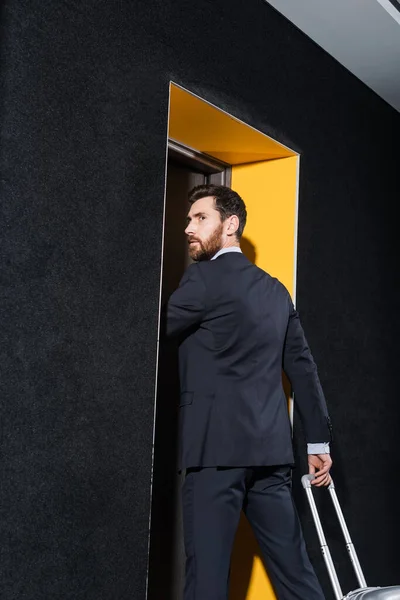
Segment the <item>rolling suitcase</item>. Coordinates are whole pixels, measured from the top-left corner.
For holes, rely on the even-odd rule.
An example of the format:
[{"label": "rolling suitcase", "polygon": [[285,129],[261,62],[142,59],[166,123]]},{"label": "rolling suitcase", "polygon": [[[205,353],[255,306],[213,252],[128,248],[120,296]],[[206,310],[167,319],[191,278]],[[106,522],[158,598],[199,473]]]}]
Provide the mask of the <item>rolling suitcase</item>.
[{"label": "rolling suitcase", "polygon": [[336,572],[325,537],[318,512],[313,495],[311,482],[314,478],[314,475],[304,475],[301,480],[306,493],[311,510],[320,543],[321,550],[328,572],[334,592],[336,600],[400,600],[400,586],[378,587],[367,587],[365,579],[353,544],[337,497],[333,480],[328,487],[328,488],[343,534],[347,548],[360,588],[354,590],[343,596],[339,581]]}]

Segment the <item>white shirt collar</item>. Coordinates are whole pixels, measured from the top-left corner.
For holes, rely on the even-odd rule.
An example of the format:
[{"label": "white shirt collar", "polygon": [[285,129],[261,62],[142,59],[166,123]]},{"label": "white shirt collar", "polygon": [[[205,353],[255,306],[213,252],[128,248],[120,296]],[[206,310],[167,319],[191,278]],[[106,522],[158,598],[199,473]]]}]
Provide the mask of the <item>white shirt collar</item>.
[{"label": "white shirt collar", "polygon": [[236,252],[240,253],[242,252],[239,246],[231,246],[231,247],[223,248],[216,253],[211,259],[212,260],[214,260],[220,256],[220,255],[231,252]]}]

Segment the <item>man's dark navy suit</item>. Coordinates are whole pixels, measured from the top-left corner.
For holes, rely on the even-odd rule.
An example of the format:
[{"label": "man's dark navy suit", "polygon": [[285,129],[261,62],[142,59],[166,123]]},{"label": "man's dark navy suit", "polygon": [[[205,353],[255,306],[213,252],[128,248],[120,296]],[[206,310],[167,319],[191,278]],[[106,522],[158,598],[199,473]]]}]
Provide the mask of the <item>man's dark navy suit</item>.
[{"label": "man's dark navy suit", "polygon": [[290,491],[290,467],[293,463],[291,431],[286,398],[282,383],[282,368],[290,380],[308,443],[328,442],[331,438],[330,422],[316,367],[290,296],[281,283],[253,264],[242,253],[228,252],[212,260],[190,265],[167,305],[166,334],[180,337],[179,357],[181,390],[180,403],[180,469],[187,469],[183,491],[183,504],[187,563],[185,600],[226,600],[230,553],[241,509],[243,508],[255,531],[273,584],[280,600],[320,600],[323,596],[308,559]]}]

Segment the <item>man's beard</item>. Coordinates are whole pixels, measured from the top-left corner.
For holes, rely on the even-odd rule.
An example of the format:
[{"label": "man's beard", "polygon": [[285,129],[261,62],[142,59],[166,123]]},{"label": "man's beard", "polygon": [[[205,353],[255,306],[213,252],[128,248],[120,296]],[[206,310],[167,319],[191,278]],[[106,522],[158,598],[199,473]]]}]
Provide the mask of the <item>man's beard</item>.
[{"label": "man's beard", "polygon": [[192,238],[198,242],[197,246],[193,247],[189,245],[189,255],[191,259],[197,262],[209,260],[221,249],[222,243],[222,235],[223,227],[222,223],[217,226],[213,233],[211,234],[207,240],[203,241],[198,240],[196,237]]}]

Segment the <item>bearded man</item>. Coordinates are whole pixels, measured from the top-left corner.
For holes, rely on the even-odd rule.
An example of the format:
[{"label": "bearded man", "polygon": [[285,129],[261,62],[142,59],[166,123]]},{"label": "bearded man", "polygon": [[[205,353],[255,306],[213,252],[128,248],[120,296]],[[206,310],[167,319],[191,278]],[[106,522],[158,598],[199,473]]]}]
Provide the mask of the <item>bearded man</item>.
[{"label": "bearded man", "polygon": [[189,196],[190,209],[186,229],[190,256],[196,262],[190,265],[167,305],[166,330],[168,336],[179,336],[180,398],[180,469],[185,471],[182,498],[186,563],[184,600],[227,600],[230,558],[241,509],[245,514],[257,537],[270,578],[279,600],[323,600],[324,596],[309,560],[291,492],[291,470],[294,460],[287,402],[282,383],[282,368],[290,380],[308,444],[309,471],[315,474],[314,486],[329,485],[331,425],[316,366],[288,291],[280,282],[250,262],[241,252],[240,241],[246,222],[246,207],[240,195],[225,186],[203,185],[193,189]]}]

